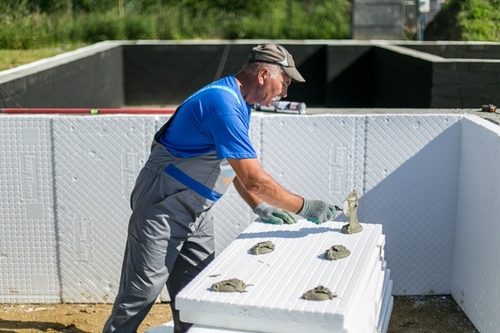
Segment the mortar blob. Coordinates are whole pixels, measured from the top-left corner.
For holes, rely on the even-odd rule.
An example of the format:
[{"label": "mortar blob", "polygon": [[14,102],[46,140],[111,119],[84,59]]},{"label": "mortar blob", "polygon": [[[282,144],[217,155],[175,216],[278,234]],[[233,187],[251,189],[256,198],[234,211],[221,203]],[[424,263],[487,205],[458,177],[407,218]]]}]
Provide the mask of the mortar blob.
[{"label": "mortar blob", "polygon": [[360,224],[357,217],[357,209],[359,205],[357,191],[354,189],[345,199],[343,203],[343,211],[345,216],[349,218],[349,223],[342,227],[341,232],[345,234],[352,234],[360,232],[364,229]]},{"label": "mortar blob", "polygon": [[250,250],[250,252],[255,255],[264,254],[266,254],[274,251],[275,249],[275,244],[271,241],[265,241],[255,244]]},{"label": "mortar blob", "polygon": [[326,287],[320,285],[310,290],[303,294],[302,298],[308,300],[313,300],[320,301],[332,299],[338,296],[334,294]]},{"label": "mortar blob", "polygon": [[329,260],[337,260],[348,257],[351,253],[345,246],[341,245],[333,245],[333,246],[326,250],[325,253],[325,258]]},{"label": "mortar blob", "polygon": [[232,278],[232,279],[223,280],[216,283],[212,284],[211,289],[212,291],[221,292],[245,292],[245,288],[250,285],[244,283],[242,280],[236,278]]}]

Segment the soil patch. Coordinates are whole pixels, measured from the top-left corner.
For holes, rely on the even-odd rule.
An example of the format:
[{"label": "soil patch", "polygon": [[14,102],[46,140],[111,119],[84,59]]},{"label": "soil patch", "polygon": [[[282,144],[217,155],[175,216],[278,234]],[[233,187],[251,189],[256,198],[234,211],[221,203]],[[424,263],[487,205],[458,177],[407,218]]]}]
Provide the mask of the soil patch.
[{"label": "soil patch", "polygon": [[448,295],[446,296],[417,296],[395,297],[394,301],[394,305],[389,326],[388,333],[480,333],[474,326],[452,297]]},{"label": "soil patch", "polygon": [[[111,311],[111,304],[0,304],[0,333],[36,333],[40,332],[55,333],[100,333]],[[451,296],[413,296],[411,297],[395,297],[393,310],[389,326],[388,333],[479,333]],[[171,313],[169,305],[164,303],[156,303],[137,332],[143,333],[147,330],[167,322],[171,320]]]},{"label": "soil patch", "polygon": [[[0,304],[0,333],[36,333],[40,332],[53,333],[59,332],[64,333],[100,333],[111,311],[112,305],[108,304]],[[151,328],[165,323],[171,320],[171,313],[169,304],[160,303],[156,303],[144,321],[139,328],[138,333],[142,333]]]}]

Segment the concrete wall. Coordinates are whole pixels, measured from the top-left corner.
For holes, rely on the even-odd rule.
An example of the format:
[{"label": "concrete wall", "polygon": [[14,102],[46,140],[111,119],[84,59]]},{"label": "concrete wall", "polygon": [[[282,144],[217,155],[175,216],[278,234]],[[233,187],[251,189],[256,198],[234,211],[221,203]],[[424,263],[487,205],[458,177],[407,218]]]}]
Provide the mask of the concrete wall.
[{"label": "concrete wall", "polygon": [[479,59],[500,59],[500,43],[470,42],[442,42],[435,42],[415,44],[404,44],[405,47],[416,50],[436,55],[445,58]]},{"label": "concrete wall", "polygon": [[[374,103],[374,80],[375,68],[373,60],[373,47],[370,45],[343,45],[341,46],[328,46],[327,61],[327,71],[325,87],[325,94],[324,105],[331,107],[365,107]],[[291,94],[289,96],[296,96]]]},{"label": "concrete wall", "polygon": [[[183,43],[124,45],[123,50],[124,77],[125,85],[125,105],[166,105],[179,104],[196,90],[218,78],[236,73],[242,66],[246,60],[250,49],[259,42],[235,43],[216,41],[211,41],[204,43]],[[284,41],[282,44],[294,55],[294,59],[300,71],[307,74],[307,85],[292,85],[288,93],[296,100],[305,102],[309,105],[316,104],[322,105],[325,98],[324,87],[326,72],[326,52],[324,44],[295,44]]]},{"label": "concrete wall", "polygon": [[440,108],[455,107],[457,104],[465,107],[475,107],[479,109],[484,104],[500,105],[500,60],[491,60],[493,61],[470,59],[472,60],[462,60],[458,59],[454,61],[437,62],[433,64],[432,90],[431,94],[432,98],[430,105]]},{"label": "concrete wall", "polygon": [[406,108],[412,106],[416,108],[430,108],[432,96],[431,96],[433,68],[432,56],[415,51],[409,52],[404,48],[396,46],[382,46],[374,48],[373,55],[374,61],[373,100],[373,107],[399,107]]},{"label": "concrete wall", "polygon": [[98,44],[51,58],[46,59],[5,71],[0,72],[0,95],[4,107],[42,108],[49,107],[65,107],[69,108],[88,107],[120,107],[124,104],[122,50],[120,43],[107,42]]},{"label": "concrete wall", "polygon": [[[454,43],[420,42],[303,40],[299,41],[276,41],[286,46],[293,55],[299,70],[306,79],[306,83],[290,85],[287,100],[304,102],[310,107],[349,108],[386,108],[390,107],[407,108],[479,108],[484,104],[500,104],[500,43]],[[241,41],[219,41],[105,42],[6,71],[0,72],[0,107],[72,107],[97,108],[154,105],[178,105],[197,89],[218,78],[235,73],[241,68],[251,47],[263,41],[253,40]]]}]

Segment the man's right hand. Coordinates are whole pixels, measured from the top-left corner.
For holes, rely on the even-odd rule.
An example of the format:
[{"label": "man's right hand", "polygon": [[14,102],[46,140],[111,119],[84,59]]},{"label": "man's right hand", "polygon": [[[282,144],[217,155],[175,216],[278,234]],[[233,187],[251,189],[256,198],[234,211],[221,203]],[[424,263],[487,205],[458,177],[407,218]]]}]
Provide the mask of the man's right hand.
[{"label": "man's right hand", "polygon": [[264,202],[262,202],[254,208],[253,212],[261,217],[263,221],[274,224],[278,224],[280,225],[284,223],[289,224],[293,224],[298,222],[298,219],[296,215],[292,213],[272,206]]},{"label": "man's right hand", "polygon": [[318,224],[325,222],[334,218],[336,214],[336,210],[334,205],[324,202],[320,200],[312,200],[304,199],[304,203],[302,208],[297,214],[305,218],[309,221]]}]

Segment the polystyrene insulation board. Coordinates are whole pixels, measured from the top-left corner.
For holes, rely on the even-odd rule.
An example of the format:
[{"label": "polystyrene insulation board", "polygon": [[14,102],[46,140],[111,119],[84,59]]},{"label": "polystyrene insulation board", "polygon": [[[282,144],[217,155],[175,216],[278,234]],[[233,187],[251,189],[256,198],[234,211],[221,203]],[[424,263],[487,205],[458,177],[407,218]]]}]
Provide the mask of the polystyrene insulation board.
[{"label": "polystyrene insulation board", "polygon": [[[381,313],[381,317],[379,318],[379,322],[380,326],[378,326],[378,329],[380,333],[387,333],[389,324],[394,302],[394,297],[389,293],[385,293],[385,296],[383,302],[383,310]],[[389,287],[392,291],[392,286],[393,282],[391,279],[389,282]]]},{"label": "polystyrene insulation board", "polygon": [[113,116],[101,116],[97,122],[93,117],[73,117],[54,117],[54,154],[55,166],[54,179],[57,191],[56,208],[59,236],[60,271],[62,282],[61,294],[63,302],[105,302],[115,297],[117,293],[129,217],[131,212],[129,198],[137,176],[148,155],[155,123],[153,117]]},{"label": "polystyrene insulation board", "polygon": [[378,330],[382,333],[386,333],[388,328],[392,311],[393,305],[392,287],[393,281],[389,278],[390,274],[389,268],[386,272],[386,276],[383,289],[383,294],[382,305],[380,309],[377,324]]},{"label": "polystyrene insulation board", "polygon": [[51,141],[51,118],[45,117],[12,116],[0,118],[0,195],[2,202],[0,209],[0,302],[13,303],[24,303],[29,302],[42,303],[59,302],[59,284],[54,213],[53,201],[54,197]]},{"label": "polystyrene insulation board", "polygon": [[[374,295],[378,292],[368,285],[368,275],[379,272],[370,278],[376,279],[382,273],[380,240],[382,229],[381,225],[365,224],[363,232],[352,235],[341,234],[340,229],[344,223],[336,222],[327,222],[318,226],[304,220],[300,220],[296,225],[273,225],[257,222],[253,223],[186,287],[180,292],[176,299],[176,306],[180,311],[181,319],[202,326],[241,330],[267,332],[303,332],[307,331],[326,332],[368,332],[375,331],[374,323],[368,320],[374,319],[382,300],[367,313],[358,311],[362,308],[364,294]],[[218,293],[210,290],[211,284],[230,278],[239,278],[249,285],[244,293]],[[302,294],[319,285],[326,286],[339,297],[326,301],[309,301],[301,298]],[[339,244],[347,247],[352,252],[349,257],[335,261],[326,260],[323,256],[326,249]],[[253,245],[264,240],[271,240],[277,246],[274,252],[264,255],[253,255],[248,251]],[[349,320],[355,316],[358,320]]]},{"label": "polystyrene insulation board", "polygon": [[499,203],[500,183],[500,174],[497,169],[500,164],[500,127],[478,117],[471,117],[462,120],[461,166],[459,179],[460,187],[458,203],[453,282],[453,297],[464,311],[478,330],[483,333],[495,333],[499,331],[500,325],[500,278],[500,262],[497,257],[500,252],[500,243],[498,239],[500,232],[500,207]]},{"label": "polystyrene insulation board", "polygon": [[[392,280],[390,280],[390,270],[386,270],[383,281],[383,289],[381,293],[383,297],[379,312],[377,323],[377,333],[386,333],[388,328],[389,323],[392,310],[392,306],[393,298],[391,294],[392,286]],[[245,333],[250,331],[248,331],[201,326],[195,324],[189,331],[189,333]],[[173,332],[173,322],[169,322],[169,323],[147,330],[146,333],[166,333]]]},{"label": "polystyrene insulation board", "polygon": [[[453,210],[471,206],[466,195],[457,208],[458,175],[461,116],[438,115],[312,115],[306,116],[252,114],[251,135],[264,168],[289,189],[305,197],[322,199],[337,204],[353,189],[357,188],[360,199],[358,214],[361,221],[384,224],[384,232],[387,237],[387,259],[392,270],[395,294],[449,293],[451,286],[455,218],[462,218]],[[71,117],[3,115],[2,119],[4,147],[1,163],[2,167],[2,219],[0,239],[0,258],[2,285],[6,299],[41,301],[59,294],[60,277],[64,277],[63,289],[70,284],[70,291],[62,292],[65,300],[82,302],[104,299],[108,294],[108,302],[112,301],[117,287],[130,209],[126,192],[107,187],[134,182],[136,177],[126,172],[128,182],[112,173],[110,184],[102,175],[100,169],[104,164],[103,172],[117,172],[116,167],[108,166],[117,162],[131,140],[136,153],[148,155],[153,133],[164,121],[155,116],[129,116],[138,119],[154,119],[155,127],[136,132],[120,127],[123,136],[104,134],[112,130],[114,121],[128,116]],[[227,194],[214,207],[217,254],[256,217],[231,187]],[[28,192],[30,181],[29,171],[17,178],[15,168],[20,164],[18,152],[34,148],[39,137],[39,145],[32,151],[37,161],[37,189],[43,189],[37,200],[32,198]],[[100,268],[83,269],[87,264],[71,262],[75,256],[75,222],[82,235],[90,233],[90,238],[79,238],[79,250],[92,249],[92,265]],[[100,190],[119,197],[104,198],[119,206],[77,211],[89,204],[80,198],[92,198],[89,203],[102,205]],[[71,192],[71,181],[61,176],[61,170],[79,170],[84,164],[90,169],[77,171],[79,186],[74,187],[78,193],[85,191],[81,196]],[[82,121],[87,124],[75,126],[86,132],[57,130],[57,120],[71,118],[76,122]],[[39,247],[48,253],[38,252],[43,258],[33,260],[31,249]],[[486,156],[494,155],[495,147],[481,144]],[[93,157],[83,145],[89,140],[100,141],[93,143]],[[477,131],[485,131],[487,120],[477,124]],[[21,134],[29,143],[18,150]],[[90,298],[87,294],[94,282],[97,292]],[[43,216],[40,223],[32,223],[32,216]],[[61,252],[57,251],[56,237],[61,237]],[[486,214],[497,205],[484,207]],[[84,217],[70,222],[71,215]],[[108,139],[115,140],[113,148],[107,143]],[[72,149],[88,155],[79,157]],[[335,220],[347,220],[342,214]],[[470,175],[463,173],[461,182]],[[36,239],[26,242],[26,236]],[[74,274],[70,270],[81,266]],[[106,127],[98,124],[107,120]],[[137,143],[145,140],[139,149]],[[143,164],[138,163],[136,173]],[[60,259],[66,262],[59,267]],[[59,146],[69,152],[59,151]],[[22,162],[29,166],[29,159]],[[461,291],[454,287],[454,294]],[[468,172],[474,174],[474,166]]]},{"label": "polystyrene insulation board", "polygon": [[360,199],[358,214],[360,221],[376,223],[382,221],[387,239],[386,252],[386,259],[390,264],[394,288],[393,293],[399,295],[446,294],[451,292],[455,224],[456,218],[461,127],[459,122],[460,116],[438,115],[371,115],[366,117],[363,180],[363,195]]},{"label": "polystyrene insulation board", "polygon": [[392,297],[392,288],[393,282],[390,277],[390,269],[386,269],[386,263],[384,260],[382,269],[384,273],[384,277],[382,281],[378,281],[382,283],[382,288],[377,290],[377,292],[381,292],[375,295],[374,299],[379,300],[381,299],[382,301],[381,305],[377,309],[376,321],[376,325],[380,333],[384,333],[387,331],[388,323],[389,322],[392,310],[392,305],[390,304]]},{"label": "polystyrene insulation board", "polygon": [[341,203],[344,199],[353,189],[357,189],[359,197],[363,196],[364,156],[365,117],[342,115],[338,116],[326,115],[313,115],[305,117],[281,115],[262,117],[260,160],[264,169],[286,188],[307,198],[319,199],[334,203]]}]

